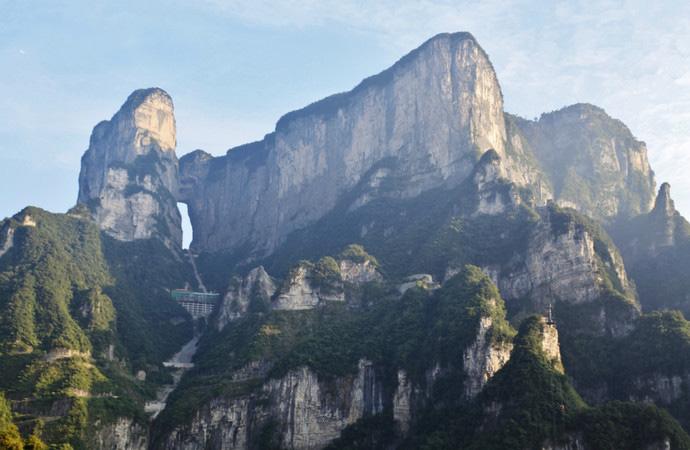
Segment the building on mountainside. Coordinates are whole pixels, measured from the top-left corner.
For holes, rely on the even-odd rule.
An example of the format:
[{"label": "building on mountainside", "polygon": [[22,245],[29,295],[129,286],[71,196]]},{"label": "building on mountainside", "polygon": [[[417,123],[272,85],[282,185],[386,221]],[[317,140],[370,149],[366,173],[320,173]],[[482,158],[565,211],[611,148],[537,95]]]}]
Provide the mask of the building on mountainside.
[{"label": "building on mountainside", "polygon": [[214,310],[220,296],[218,293],[211,293],[191,291],[186,289],[176,289],[171,291],[171,297],[190,313],[191,316],[195,319],[208,317]]},{"label": "building on mountainside", "polygon": [[547,313],[545,316],[547,325],[555,325],[555,322],[553,318],[553,310],[552,305],[550,302],[547,309]]}]

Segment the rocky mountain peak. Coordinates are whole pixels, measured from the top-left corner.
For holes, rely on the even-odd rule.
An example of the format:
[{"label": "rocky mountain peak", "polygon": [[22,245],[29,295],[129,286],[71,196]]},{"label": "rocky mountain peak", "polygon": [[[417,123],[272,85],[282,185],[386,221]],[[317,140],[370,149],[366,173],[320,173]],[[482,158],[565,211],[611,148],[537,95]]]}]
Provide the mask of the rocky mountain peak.
[{"label": "rocky mountain peak", "polygon": [[153,147],[163,151],[174,151],[176,146],[176,127],[173,102],[168,93],[159,88],[150,88],[135,90],[127,99],[116,114],[108,121],[103,121],[94,128],[91,138],[90,149],[107,140],[110,145],[108,152],[111,160],[123,162],[131,162],[139,155],[146,154]]},{"label": "rocky mountain peak", "polygon": [[278,121],[275,131],[261,141],[231,149],[226,156],[210,160],[196,156],[182,159],[181,170],[183,200],[188,204],[194,230],[193,247],[198,251],[230,251],[246,247],[257,257],[269,255],[292,232],[314,223],[328,213],[344,195],[362,187],[367,178],[375,175],[366,197],[353,206],[351,211],[379,197],[410,198],[434,188],[453,188],[471,176],[477,154],[492,148],[502,159],[507,171],[515,165],[506,151],[507,139],[501,90],[494,70],[486,54],[468,32],[436,35],[383,72],[366,79],[350,91],[331,96],[285,115]]},{"label": "rocky mountain peak", "polygon": [[684,221],[676,210],[674,202],[671,197],[670,192],[670,183],[663,183],[660,188],[653,208],[649,215],[650,222],[653,239],[651,247],[652,253],[656,252],[656,248],[671,246],[675,243],[676,237],[677,225],[681,226]]},{"label": "rocky mountain peak", "polygon": [[672,217],[676,211],[674,202],[671,197],[670,192],[670,184],[666,182],[661,185],[656,198],[652,213],[658,216],[668,217]]},{"label": "rocky mountain peak", "polygon": [[571,207],[601,222],[609,223],[617,218],[629,218],[650,210],[654,196],[654,174],[649,164],[645,142],[637,140],[628,127],[620,121],[608,115],[605,110],[593,105],[581,103],[543,114],[536,122],[517,118],[514,122],[519,132],[533,152],[553,188],[553,197],[559,205]]},{"label": "rocky mountain peak", "polygon": [[559,373],[564,373],[564,370],[561,357],[559,338],[558,331],[555,323],[552,322],[543,317],[539,318],[540,331],[539,333],[541,348],[548,360]]},{"label": "rocky mountain peak", "polygon": [[176,131],[173,102],[166,92],[158,88],[135,90],[111,119],[100,123],[93,129],[89,147],[83,156],[79,182],[78,203],[86,205],[101,229],[117,239],[126,241],[160,236],[170,246],[179,247],[181,243],[181,226],[175,198],[178,190],[178,162],[175,154]]}]

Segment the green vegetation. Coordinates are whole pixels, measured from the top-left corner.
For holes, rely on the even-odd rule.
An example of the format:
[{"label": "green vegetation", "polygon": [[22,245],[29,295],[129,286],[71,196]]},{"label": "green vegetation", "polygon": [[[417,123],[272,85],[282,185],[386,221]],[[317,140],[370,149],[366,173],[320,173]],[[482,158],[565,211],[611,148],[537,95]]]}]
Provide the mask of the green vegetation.
[{"label": "green vegetation", "polygon": [[[367,186],[362,186],[343,198],[331,213],[306,229],[292,233],[274,255],[262,263],[271,274],[284,275],[297,258],[316,260],[325,255],[335,255],[344,247],[355,241],[375,255],[382,271],[391,279],[399,279],[411,273],[431,273],[437,279],[443,279],[447,267],[451,264],[459,268],[467,264],[480,265],[505,262],[526,249],[528,234],[538,220],[538,215],[529,207],[520,207],[498,216],[479,215],[470,216],[476,206],[476,188],[469,182],[453,190],[433,190],[411,199],[395,199],[393,193],[400,189],[402,181],[392,176],[385,179],[381,189],[391,192],[391,198],[383,196],[353,211],[348,210],[352,202],[366,192]],[[382,166],[395,168],[395,161],[388,161]]]},{"label": "green vegetation", "polygon": [[[69,444],[78,449],[85,448],[86,431],[95,423],[107,424],[121,416],[144,422],[143,401],[155,394],[156,375],[163,372],[159,364],[191,337],[192,329],[187,313],[170,299],[167,289],[184,285],[189,271],[180,258],[156,241],[118,242],[101,235],[97,227],[77,207],[68,214],[52,214],[31,206],[1,224],[14,228],[13,248],[0,258],[0,367],[3,375],[0,386],[12,400],[21,401],[23,414],[19,418],[23,428],[44,422],[39,435],[51,444]],[[137,381],[133,375],[140,368],[151,374],[148,382]],[[33,444],[27,443],[25,448],[40,448],[34,432]],[[36,225],[23,225],[28,216]]]},{"label": "green vegetation", "polygon": [[379,267],[380,265],[377,259],[373,256],[366,252],[363,246],[356,244],[350,244],[338,255],[338,259],[345,260],[350,260],[356,263],[363,263],[367,262],[371,264],[375,267]]},{"label": "green vegetation", "polygon": [[13,422],[13,418],[9,403],[0,391],[0,448],[11,450],[22,450],[24,447],[22,439],[18,429]]},{"label": "green vegetation", "polygon": [[[310,277],[310,281],[311,285],[327,294],[337,292],[339,287],[342,287],[342,279],[339,266],[336,260],[329,256],[321,258],[315,265],[305,260],[301,262],[297,265],[307,269]],[[288,278],[292,279],[292,273]]]},{"label": "green vegetation", "polygon": [[429,409],[403,448],[445,449],[461,448],[483,450],[514,448],[541,448],[544,442],[565,442],[577,436],[587,448],[604,449],[646,449],[648,445],[668,439],[673,449],[690,449],[690,438],[673,418],[655,406],[621,402],[612,402],[596,408],[589,408],[572,387],[567,377],[556,370],[541,349],[540,332],[545,323],[541,319],[534,317],[524,321],[520,329],[510,361],[492,378],[479,396],[470,404],[462,404],[440,410]]},{"label": "green vegetation", "polygon": [[396,423],[390,415],[376,415],[365,417],[343,431],[340,437],[327,446],[325,450],[365,450],[387,448],[391,448],[392,444],[400,440],[396,428]]},{"label": "green vegetation", "polygon": [[[168,408],[160,415],[159,426],[165,429],[184,419],[204,403],[219,395],[233,396],[246,394],[260,385],[263,377],[277,378],[298,367],[308,366],[324,381],[356,374],[359,359],[365,358],[384,368],[386,382],[394,389],[397,368],[404,368],[415,381],[424,383],[426,369],[437,363],[451,371],[462,372],[460,352],[474,340],[481,317],[491,317],[493,325],[488,337],[497,343],[509,341],[515,333],[505,319],[505,309],[497,289],[477,267],[468,266],[437,291],[431,292],[412,288],[400,300],[397,293],[375,283],[365,286],[362,293],[364,300],[361,308],[350,308],[344,304],[331,302],[313,310],[299,311],[278,311],[250,315],[227,325],[221,333],[208,335],[200,344],[195,367],[182,381],[178,390],[171,395]],[[254,375],[252,382],[232,383],[230,374],[257,360],[266,370]],[[462,396],[462,382],[457,388]]]},{"label": "green vegetation", "polygon": [[652,405],[626,402],[612,402],[597,408],[588,408],[573,418],[569,424],[569,429],[581,432],[585,442],[592,448],[599,450],[616,450],[620,449],[641,450],[648,449],[651,444],[662,444],[667,438],[671,449],[690,449],[690,438],[677,422],[666,412]]},{"label": "green vegetation", "polygon": [[489,382],[472,404],[449,404],[446,409],[440,410],[429,409],[419,424],[406,448],[450,449],[457,448],[479,449],[536,448],[549,438],[560,435],[565,428],[570,414],[583,409],[585,405],[568,381],[566,377],[556,370],[541,349],[541,328],[545,325],[542,319],[533,317],[524,321],[514,342],[514,348],[509,361]]},{"label": "green vegetation", "polygon": [[0,392],[0,448],[4,450],[48,450],[48,446],[41,440],[42,428],[42,423],[38,423],[30,435],[24,440],[21,435],[18,428],[13,421],[14,418],[9,403],[2,392]]},{"label": "green vegetation", "polygon": [[[670,384],[664,385],[664,378],[669,380],[673,377],[685,378],[690,371],[690,324],[678,310],[645,314],[634,323],[635,327],[628,335],[618,338],[603,336],[562,336],[562,350],[564,363],[569,373],[583,392],[607,392],[609,398],[624,400],[631,398],[643,399],[651,398],[668,409],[686,429],[690,429],[690,408],[688,408],[688,394],[684,391],[671,395],[673,391]],[[665,388],[670,394],[662,393]]]},{"label": "green vegetation", "polygon": [[102,289],[111,297],[117,313],[117,330],[127,330],[119,334],[119,340],[122,344],[122,350],[134,369],[147,369],[149,365],[158,365],[175,352],[192,337],[192,325],[186,312],[170,298],[169,289],[183,287],[185,283],[193,279],[191,271],[180,255],[175,255],[156,239],[122,242],[103,236],[104,253],[111,273],[117,282]]},{"label": "green vegetation", "polygon": [[[641,304],[645,312],[663,309],[681,309],[688,318],[690,315],[690,279],[687,275],[687,267],[690,267],[690,224],[678,213],[669,218],[652,211],[626,221],[620,221],[611,227],[614,236],[622,251],[630,277],[635,281]],[[673,245],[659,245],[659,241],[664,241],[670,225],[674,240]]]}]

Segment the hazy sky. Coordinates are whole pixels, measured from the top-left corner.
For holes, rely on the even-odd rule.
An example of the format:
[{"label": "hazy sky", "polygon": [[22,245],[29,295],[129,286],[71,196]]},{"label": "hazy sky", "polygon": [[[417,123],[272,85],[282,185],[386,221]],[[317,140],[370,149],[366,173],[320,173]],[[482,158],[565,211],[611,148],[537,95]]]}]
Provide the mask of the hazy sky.
[{"label": "hazy sky", "polygon": [[432,35],[448,31],[471,31],[491,57],[504,93],[506,110],[530,118],[575,102],[597,103],[629,126],[638,139],[645,140],[658,183],[669,180],[678,208],[690,214],[690,1],[666,1],[470,1],[421,0],[417,1],[292,0],[116,1],[0,0],[0,217],[12,215],[28,203],[54,211],[64,211],[76,202],[79,162],[94,124],[111,117],[133,89],[156,86],[166,89],[174,98],[178,129],[178,156],[200,147],[214,154],[269,133],[280,115],[328,95],[350,89],[363,78],[384,69]]}]

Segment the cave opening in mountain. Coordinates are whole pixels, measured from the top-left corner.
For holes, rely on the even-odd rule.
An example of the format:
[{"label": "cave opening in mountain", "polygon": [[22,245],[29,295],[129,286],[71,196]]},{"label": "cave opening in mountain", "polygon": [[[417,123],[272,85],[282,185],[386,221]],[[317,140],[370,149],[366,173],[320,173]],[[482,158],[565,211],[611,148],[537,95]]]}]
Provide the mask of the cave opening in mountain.
[{"label": "cave opening in mountain", "polygon": [[192,224],[188,212],[188,206],[184,203],[178,202],[177,205],[181,217],[182,235],[182,249],[189,249],[190,244],[193,236]]}]

